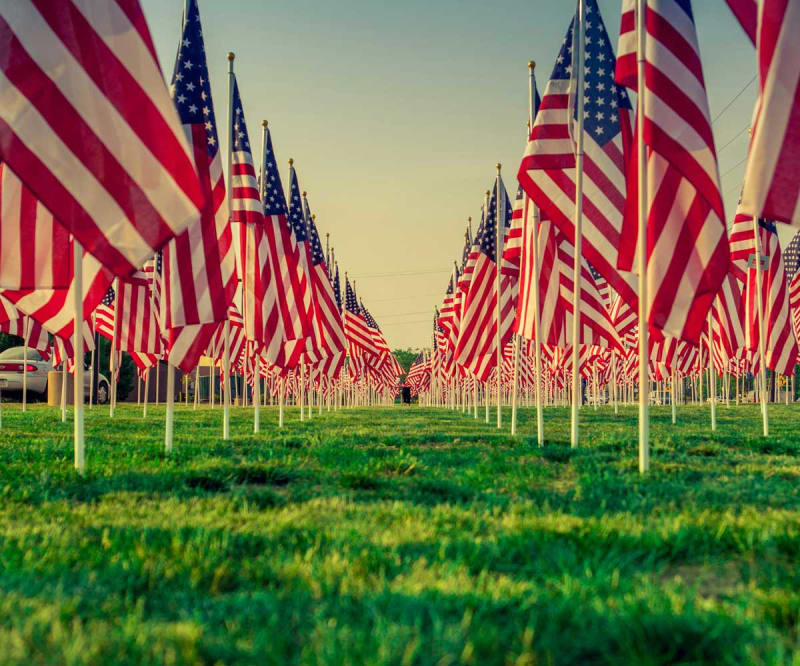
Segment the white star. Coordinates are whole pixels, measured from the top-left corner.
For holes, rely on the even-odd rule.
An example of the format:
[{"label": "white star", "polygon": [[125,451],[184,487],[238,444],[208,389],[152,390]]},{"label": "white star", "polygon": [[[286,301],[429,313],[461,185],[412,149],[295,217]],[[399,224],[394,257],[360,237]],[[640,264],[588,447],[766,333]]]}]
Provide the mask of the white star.
[{"label": "white star", "polygon": [[603,91],[605,90],[605,84],[601,82],[600,81],[597,85],[598,90]]},{"label": "white star", "polygon": [[189,82],[186,86],[187,90],[191,92],[194,91],[195,87],[195,86],[193,83]]},{"label": "white star", "polygon": [[596,129],[596,131],[598,134],[602,134],[604,131],[603,127],[602,126],[598,126]]},{"label": "white star", "polygon": [[605,59],[605,55],[603,52],[599,52],[598,57],[598,58],[600,61],[604,61]]},{"label": "white star", "polygon": [[177,97],[177,101],[180,103],[184,103],[186,99],[186,97],[182,94]]},{"label": "white star", "polygon": [[202,111],[204,115],[209,115],[210,113],[210,109],[207,107],[203,107]]},{"label": "white star", "polygon": [[176,81],[181,81],[183,77],[182,73],[178,72],[175,76]]},{"label": "white star", "polygon": [[617,108],[618,104],[617,100],[614,98],[612,98],[610,102],[611,107],[613,108]]},{"label": "white star", "polygon": [[193,68],[193,63],[189,60],[188,60],[184,62],[184,68],[191,70],[192,66]]},{"label": "white star", "polygon": [[209,145],[215,145],[215,140],[213,136],[212,136],[208,138],[208,141]]},{"label": "white star", "polygon": [[207,131],[211,131],[212,127],[212,125],[210,122],[206,122],[205,124],[205,128]]},{"label": "white star", "polygon": [[190,42],[188,39],[184,39],[182,43],[184,48],[188,48],[190,44]]},{"label": "white star", "polygon": [[604,118],[604,113],[602,112],[597,112],[595,117],[596,117],[597,120],[603,120]]},{"label": "white star", "polygon": [[192,113],[196,113],[197,111],[197,106],[193,104],[189,106],[189,112]]}]

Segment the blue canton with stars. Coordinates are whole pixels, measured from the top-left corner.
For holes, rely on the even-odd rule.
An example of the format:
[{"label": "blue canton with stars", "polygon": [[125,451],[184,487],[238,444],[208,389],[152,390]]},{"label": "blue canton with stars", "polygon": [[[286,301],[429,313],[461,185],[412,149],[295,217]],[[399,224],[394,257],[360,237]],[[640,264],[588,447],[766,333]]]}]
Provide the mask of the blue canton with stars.
[{"label": "blue canton with stars", "polygon": [[171,92],[182,124],[204,125],[209,157],[213,158],[219,149],[217,132],[199,12],[196,0],[189,0],[172,80]]},{"label": "blue canton with stars", "polygon": [[368,328],[379,330],[379,326],[375,320],[369,312],[364,306],[362,301],[361,306],[362,313],[367,324]]},{"label": "blue canton with stars", "polygon": [[109,287],[107,291],[102,300],[102,304],[106,306],[110,306],[114,303],[115,299],[115,292],[113,287]]},{"label": "blue canton with stars", "polygon": [[234,112],[233,127],[233,150],[239,152],[244,152],[251,153],[251,150],[241,100],[238,88],[238,82],[234,74],[233,105]]},{"label": "blue canton with stars", "polygon": [[291,225],[296,238],[297,242],[304,242],[308,239],[305,221],[303,215],[303,210],[300,195],[299,185],[295,169],[290,166],[290,196],[288,212],[288,219]]},{"label": "blue canton with stars", "polygon": [[[488,211],[479,233],[478,243],[480,247],[481,252],[492,260],[496,262],[496,255],[495,251],[496,239],[497,200],[496,199],[497,189],[494,185],[491,190],[491,197],[489,202]],[[512,214],[512,210],[507,193],[503,185],[504,200],[505,202],[505,218],[503,221],[503,228],[505,229],[509,227]]]},{"label": "blue canton with stars", "polygon": [[264,209],[264,214],[268,216],[285,216],[287,212],[287,208],[283,189],[274,154],[270,131],[267,128],[266,135],[263,171],[263,175],[264,181],[261,186],[261,192]]},{"label": "blue canton with stars", "polygon": [[316,266],[320,264],[324,265],[325,259],[318,232],[314,221],[306,208],[306,215],[308,236],[310,245],[310,250],[312,265]]},{"label": "blue canton with stars", "polygon": [[334,294],[338,309],[341,313],[342,308],[342,304],[341,291],[338,263],[336,263],[333,281],[333,288]]},{"label": "blue canton with stars", "polygon": [[355,315],[360,315],[360,309],[355,293],[350,284],[349,279],[346,278],[345,297],[345,307],[347,311]]},{"label": "blue canton with stars", "polygon": [[[584,110],[584,131],[602,146],[619,134],[621,130],[619,115],[619,108],[632,109],[626,90],[614,82],[614,73],[616,61],[606,30],[599,12],[596,0],[585,0],[586,15],[585,22]],[[573,69],[573,28],[576,22],[574,17],[562,44],[551,79],[558,80],[571,80]],[[577,120],[577,105],[574,116]]]}]

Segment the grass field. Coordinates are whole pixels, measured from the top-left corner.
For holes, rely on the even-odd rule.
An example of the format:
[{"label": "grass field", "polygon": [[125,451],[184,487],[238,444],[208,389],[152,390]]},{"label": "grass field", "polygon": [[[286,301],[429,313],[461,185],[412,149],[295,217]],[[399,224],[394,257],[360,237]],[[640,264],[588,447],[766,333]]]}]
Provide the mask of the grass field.
[{"label": "grass field", "polygon": [[582,412],[585,448],[570,451],[567,410],[547,410],[546,448],[535,446],[533,413],[522,410],[519,439],[462,414],[440,409],[398,407],[340,411],[300,424],[293,408],[283,432],[274,427],[275,411],[262,412],[264,433],[253,438],[250,410],[233,409],[232,441],[221,441],[221,410],[177,410],[175,454],[163,456],[163,409],[153,408],[146,422],[135,407],[122,406],[112,424],[105,408],[87,411],[88,472],[83,479],[72,471],[71,423],[61,424],[57,410],[40,406],[26,413],[4,404],[0,454],[0,664],[63,663],[482,664],[643,663],[800,664],[800,467],[799,406],[771,406],[773,437],[761,438],[758,407],[720,408],[718,434],[710,435],[707,408],[681,407],[678,427],[670,426],[668,408],[653,409],[652,473],[642,479],[637,472],[635,410]]}]

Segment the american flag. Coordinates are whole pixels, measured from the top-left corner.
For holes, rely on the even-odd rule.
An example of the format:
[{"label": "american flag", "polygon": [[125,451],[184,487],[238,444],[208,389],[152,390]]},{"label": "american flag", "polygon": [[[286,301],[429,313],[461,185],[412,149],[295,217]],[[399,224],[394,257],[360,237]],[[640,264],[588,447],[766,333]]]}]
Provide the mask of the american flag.
[{"label": "american flag", "polygon": [[107,291],[102,300],[95,310],[95,331],[109,340],[113,340],[114,332],[115,306],[115,291],[112,285]]},{"label": "american flag", "polygon": [[196,0],[188,0],[171,86],[173,99],[185,132],[191,139],[194,158],[206,198],[201,210],[200,219],[166,246],[163,253],[163,279],[161,327],[168,341],[169,359],[172,364],[186,372],[193,370],[220,321],[226,320],[237,282],[233,238],[226,204],[224,179],[199,11]]},{"label": "american flag", "polygon": [[118,290],[116,304],[118,309],[117,316],[117,349],[123,351],[155,354],[160,356],[162,352],[162,346],[161,335],[156,314],[150,294],[150,281],[148,275],[143,271],[139,271],[129,278],[118,279],[117,286]]},{"label": "american flag", "polygon": [[800,44],[796,38],[800,27],[800,4],[785,0],[761,0],[756,10],[754,1],[728,0],[729,4],[756,46],[759,82],[759,94],[756,105],[742,198],[742,210],[749,215],[800,225],[800,180],[797,176],[797,153],[800,148],[800,112],[796,101],[800,90]]},{"label": "american flag", "polygon": [[[647,316],[650,329],[654,334],[671,336],[697,343],[706,323],[706,318],[715,296],[728,272],[728,245],[711,122],[690,0],[646,0],[646,89],[639,92],[638,103],[644,104],[644,137],[648,150],[647,171],[649,209],[647,213]],[[616,81],[636,90],[637,54],[634,12],[635,0],[623,0],[620,41]],[[619,261],[623,268],[633,268],[638,234],[637,207],[638,199],[636,154],[629,163],[628,198]]]},{"label": "american flag", "polygon": [[733,13],[742,26],[750,40],[755,45],[757,37],[756,35],[758,16],[758,0],[725,0]]},{"label": "american flag", "polygon": [[342,302],[340,280],[338,265],[338,261],[335,266],[335,271],[333,279],[333,291],[338,309],[341,314],[342,311]]},{"label": "american flag", "polygon": [[23,338],[25,345],[37,350],[47,361],[50,355],[50,347],[49,336],[38,322],[22,314],[10,303],[0,298],[1,302],[0,307],[3,311],[3,321],[0,321],[0,331]]},{"label": "american flag", "polygon": [[[1,290],[0,294],[13,303],[18,310],[34,319],[48,332],[65,339],[71,339],[74,331],[73,276],[72,261],[70,261],[69,289]],[[84,251],[82,265],[82,295],[84,327],[88,334],[90,340],[92,336],[90,324],[92,313],[106,294],[113,278],[111,273],[92,255]],[[73,246],[71,240],[63,250],[69,257],[73,257]]]},{"label": "american flag", "polygon": [[0,69],[0,155],[49,211],[56,211],[59,221],[76,235],[81,244],[117,275],[131,275],[157,249],[196,220],[204,199],[190,150],[167,93],[147,25],[137,0],[110,0],[42,2],[35,0],[13,0],[0,7],[0,50],[4,55]]},{"label": "american flag", "polygon": [[307,245],[310,253],[309,274],[312,296],[312,321],[314,332],[310,360],[317,360],[322,357],[340,353],[347,350],[347,341],[342,320],[330,280],[329,274],[314,217],[310,213],[307,199],[304,192],[303,203],[303,212],[307,229]]},{"label": "american flag", "polygon": [[[630,102],[625,91],[613,82],[615,58],[596,0],[585,0],[586,16],[584,102],[584,150],[582,254],[630,304],[637,303],[636,275],[617,269],[617,255],[620,244],[627,189],[624,169],[631,153]],[[573,48],[574,18],[565,37],[536,116],[519,172],[519,181],[532,200],[574,245],[575,184],[576,175],[575,142],[577,115],[575,99],[576,78]]]},{"label": "american flag", "polygon": [[745,345],[744,316],[744,303],[739,283],[731,272],[729,273],[722,285],[714,301],[711,312],[712,318],[712,332],[715,356],[719,358],[717,369],[722,372],[728,364]]},{"label": "american flag", "polygon": [[265,226],[274,286],[278,307],[279,318],[271,339],[266,345],[266,357],[282,367],[295,367],[304,351],[305,341],[312,333],[309,314],[311,291],[300,263],[301,253],[292,228],[287,219],[287,205],[275,157],[270,129],[266,128],[266,132],[261,181],[261,195],[264,208]]},{"label": "american flag", "polygon": [[797,271],[789,283],[789,294],[790,312],[792,320],[792,326],[796,341],[800,341],[800,271]]},{"label": "american flag", "polygon": [[378,362],[374,365],[379,366],[386,362],[396,368],[396,360],[392,354],[388,344],[379,326],[374,318],[361,302],[360,306],[363,318],[368,328],[374,344],[379,352],[379,357]]},{"label": "american flag", "polygon": [[16,289],[37,288],[68,288],[71,277],[70,263],[73,259],[62,250],[69,242],[69,233],[22,182],[7,165],[0,163],[0,284],[4,288]]},{"label": "american flag", "polygon": [[[497,364],[497,337],[499,325],[501,346],[506,344],[511,338],[516,298],[508,284],[501,280],[501,298],[499,323],[497,313],[497,287],[496,283],[498,255],[497,242],[497,227],[499,218],[501,243],[504,238],[512,216],[512,210],[501,178],[498,174],[482,227],[476,237],[477,250],[468,287],[463,299],[458,341],[454,353],[454,359],[482,381],[486,381]],[[503,201],[498,205],[498,193]],[[502,258],[502,247],[499,251]],[[498,208],[502,209],[498,216]]]},{"label": "american flag", "polygon": [[231,133],[233,138],[231,188],[231,220],[237,246],[238,274],[241,280],[242,308],[245,336],[252,341],[262,343],[268,341],[277,327],[278,312],[275,300],[277,290],[270,288],[271,274],[268,244],[265,237],[264,215],[246,123],[237,81],[234,75],[233,98],[233,113]]},{"label": "american flag", "polygon": [[[581,265],[579,343],[583,345],[599,345],[618,348],[622,352],[622,346],[610,314],[603,301],[587,261],[583,258]],[[560,285],[561,307],[566,315],[565,330],[572,330],[574,280],[573,279],[574,247],[563,235],[558,247],[558,254],[561,268]]]},{"label": "american flag", "polygon": [[376,357],[380,356],[380,350],[376,347],[366,322],[363,317],[355,292],[346,275],[345,280],[345,297],[344,328],[350,347],[351,356]]},{"label": "american flag", "polygon": [[[758,319],[758,298],[760,298],[763,315],[765,338],[766,367],[785,375],[792,374],[798,353],[789,306],[789,287],[787,283],[775,223],[761,220],[758,223],[760,255],[757,259],[753,253],[748,263],[747,282],[745,290],[747,328],[746,332],[747,346],[751,351],[758,351],[760,342]],[[758,294],[756,272],[760,272],[761,294]]]}]

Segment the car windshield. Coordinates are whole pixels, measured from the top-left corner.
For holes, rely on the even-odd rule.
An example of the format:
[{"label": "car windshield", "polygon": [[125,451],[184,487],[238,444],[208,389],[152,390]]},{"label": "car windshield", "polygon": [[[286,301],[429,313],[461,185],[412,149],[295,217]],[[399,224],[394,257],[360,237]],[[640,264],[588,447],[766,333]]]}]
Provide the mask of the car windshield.
[{"label": "car windshield", "polygon": [[[12,347],[0,352],[0,360],[23,360],[24,354],[24,346],[15,346],[17,347]],[[28,360],[35,361],[43,360],[41,354],[36,350],[32,348],[28,348],[27,356]]]}]

